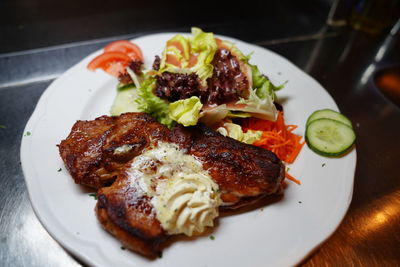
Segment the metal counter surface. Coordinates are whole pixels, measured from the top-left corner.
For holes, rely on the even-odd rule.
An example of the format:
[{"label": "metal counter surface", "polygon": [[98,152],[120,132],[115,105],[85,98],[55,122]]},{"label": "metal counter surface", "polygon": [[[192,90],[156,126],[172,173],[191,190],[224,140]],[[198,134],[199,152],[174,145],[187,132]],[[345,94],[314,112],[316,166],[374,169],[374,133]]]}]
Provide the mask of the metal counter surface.
[{"label": "metal counter surface", "polygon": [[[352,203],[346,216],[336,232],[300,265],[306,266],[400,266],[400,177],[396,167],[400,158],[400,108],[388,100],[374,85],[373,76],[376,71],[385,67],[400,64],[400,35],[373,37],[352,30],[334,31],[322,28],[318,33],[301,37],[271,40],[265,41],[260,37],[247,40],[272,50],[287,58],[321,83],[334,98],[342,112],[353,121],[357,137],[357,165]],[[76,43],[14,53],[0,54],[0,206],[0,266],[80,266],[81,263],[68,254],[45,230],[36,217],[31,207],[20,164],[19,149],[24,127],[40,96],[49,84],[63,72],[89,53],[98,49],[111,40],[122,38],[118,36],[113,38]],[[244,39],[241,35],[230,34],[234,37]],[[127,39],[136,35],[122,36]],[[219,29],[211,29],[217,33]]]}]

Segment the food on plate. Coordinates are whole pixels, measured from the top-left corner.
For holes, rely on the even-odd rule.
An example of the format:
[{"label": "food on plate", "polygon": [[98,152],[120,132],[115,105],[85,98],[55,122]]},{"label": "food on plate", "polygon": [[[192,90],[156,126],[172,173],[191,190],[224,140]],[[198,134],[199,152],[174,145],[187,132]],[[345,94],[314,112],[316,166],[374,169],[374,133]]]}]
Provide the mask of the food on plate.
[{"label": "food on plate", "polygon": [[306,124],[306,127],[312,122],[315,120],[320,119],[322,118],[335,120],[345,124],[352,128],[352,122],[344,115],[336,111],[329,109],[323,109],[315,111],[308,117]]},{"label": "food on plate", "polygon": [[114,116],[129,112],[140,112],[140,111],[136,105],[136,100],[138,96],[137,91],[132,87],[133,86],[127,85],[124,87],[119,88],[117,96],[115,98],[110,110],[110,114]]},{"label": "food on plate", "polygon": [[119,40],[113,42],[109,44],[104,48],[104,52],[118,51],[127,54],[133,61],[138,60],[143,62],[143,54],[139,46],[129,41],[125,40]]},{"label": "food on plate", "polygon": [[109,44],[104,48],[104,52],[96,57],[88,64],[87,68],[92,71],[94,71],[99,68],[111,75],[117,77],[122,74],[126,74],[126,68],[134,63],[133,66],[141,65],[138,63],[143,61],[143,55],[140,49],[137,45],[130,42],[126,40],[119,40],[121,41],[116,41]]},{"label": "food on plate", "polygon": [[165,240],[174,235],[183,234],[189,236],[200,234],[213,225],[221,210],[230,210],[249,205],[267,196],[281,193],[285,177],[299,184],[301,183],[286,172],[284,162],[292,164],[304,144],[301,137],[293,133],[297,126],[284,124],[283,107],[276,102],[276,92],[285,85],[276,86],[254,65],[250,64],[250,55],[246,56],[231,42],[216,37],[197,28],[192,28],[192,36],[177,34],[167,42],[160,56],[156,56],[151,68],[146,69],[142,51],[137,45],[127,41],[117,41],[105,46],[103,53],[94,58],[87,66],[90,71],[101,69],[118,79],[117,94],[111,107],[111,117],[106,115],[92,120],[76,122],[67,138],[59,144],[60,155],[75,182],[98,190],[97,195],[96,215],[104,228],[122,242],[125,247],[151,258],[156,257],[161,250]]},{"label": "food on plate", "polygon": [[170,128],[177,124],[192,126],[201,122],[224,135],[246,143],[253,144],[275,152],[280,159],[288,163],[293,163],[304,144],[302,137],[293,133],[297,126],[284,124],[283,107],[276,102],[276,92],[285,85],[275,86],[268,77],[262,74],[256,65],[250,63],[250,55],[246,56],[231,42],[217,38],[211,33],[207,33],[197,28],[192,28],[192,36],[176,35],[168,41],[160,57],[156,56],[151,69],[147,70],[142,66],[143,61],[134,61],[120,73],[116,96],[111,109],[111,115],[119,115],[125,112],[145,112],[152,115],[160,122]]},{"label": "food on plate", "polygon": [[[257,66],[250,64],[250,56],[246,56],[231,42],[217,38],[211,33],[207,33],[198,28],[192,28],[192,36],[177,35],[167,41],[161,57],[156,57],[152,69],[144,70],[142,65],[133,67],[124,59],[119,61],[113,59],[102,64],[94,64],[98,61],[97,56],[88,66],[89,70],[94,70],[93,64],[115,76],[115,70],[120,70],[118,88],[129,86],[129,90],[137,91],[137,97],[135,103],[131,102],[127,105],[121,102],[120,94],[128,94],[119,91],[113,106],[113,115],[123,114],[125,108],[130,111],[134,109],[150,114],[163,124],[170,127],[177,123],[187,126],[192,126],[200,122],[204,123],[214,128],[234,118],[256,117],[267,120],[276,121],[277,111],[274,101],[276,97],[275,92],[283,87],[274,85],[266,76],[261,74]],[[133,60],[133,62],[143,62],[142,58]],[[109,53],[106,46],[103,54]],[[123,53],[121,49],[112,52]],[[118,107],[120,102],[125,107]],[[191,112],[194,106],[197,111]]]},{"label": "food on plate", "polygon": [[145,149],[155,142],[166,140],[169,132],[167,128],[159,123],[147,114],[138,114],[133,117],[130,113],[116,117],[103,116],[91,121],[78,121],[74,124],[68,137],[59,144],[60,155],[64,162],[68,170],[76,183],[95,188],[100,188],[113,182],[120,169],[130,160],[135,156],[139,155]]},{"label": "food on plate", "polygon": [[117,51],[112,51],[110,52],[105,52],[94,59],[92,60],[88,66],[89,71],[90,70],[94,70],[100,68],[111,75],[117,77],[122,71],[123,73],[125,69],[128,65],[131,60],[131,58],[124,53]]},{"label": "food on plate", "polygon": [[319,154],[325,156],[339,156],[344,154],[349,151],[354,144],[356,139],[356,136],[350,120],[342,114],[329,109],[324,109],[313,112],[308,119],[306,125],[306,141],[311,150]]},{"label": "food on plate", "polygon": [[[268,195],[280,193],[284,174],[284,165],[275,154],[267,150],[240,142],[220,134],[203,125],[186,128],[179,126],[170,130],[157,122],[149,115],[142,113],[126,113],[117,117],[103,116],[92,121],[78,121],[73,127],[71,133],[59,146],[61,155],[75,182],[99,188],[96,212],[103,227],[123,242],[124,246],[149,257],[157,256],[161,242],[174,233],[190,235],[204,231],[205,227],[213,225],[213,219],[217,217],[219,209],[233,209],[250,204]],[[103,185],[113,183],[108,187]]]},{"label": "food on plate", "polygon": [[260,132],[261,134],[260,138],[258,138],[251,144],[264,148],[273,152],[282,160],[287,163],[293,163],[297,156],[300,152],[304,144],[305,143],[301,141],[302,137],[293,133],[293,131],[298,127],[295,125],[287,125],[285,124],[282,111],[279,111],[276,122],[267,121],[256,118],[250,118],[243,122],[242,127],[248,132],[252,130]]}]

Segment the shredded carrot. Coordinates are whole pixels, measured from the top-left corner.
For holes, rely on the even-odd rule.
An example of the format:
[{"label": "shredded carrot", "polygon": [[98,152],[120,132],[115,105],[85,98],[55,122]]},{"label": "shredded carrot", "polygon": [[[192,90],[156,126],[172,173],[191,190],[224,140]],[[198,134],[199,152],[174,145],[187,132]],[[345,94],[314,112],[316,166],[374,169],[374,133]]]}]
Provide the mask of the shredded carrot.
[{"label": "shredded carrot", "polygon": [[285,172],[285,177],[290,180],[298,184],[299,185],[302,183],[300,181],[296,179],[287,172]]},{"label": "shredded carrot", "polygon": [[[283,161],[287,163],[293,163],[298,155],[302,148],[305,143],[302,139],[302,137],[295,134],[292,132],[298,127],[295,125],[286,125],[284,122],[283,112],[280,111],[275,122],[265,120],[256,118],[250,118],[243,120],[242,127],[245,131],[250,130],[254,130],[263,131],[262,137],[258,140],[253,143],[253,145],[258,146],[264,148],[273,152]],[[301,183],[286,172],[286,177],[291,180],[299,184]]]},{"label": "shredded carrot", "polygon": [[292,132],[298,127],[295,125],[287,125],[284,123],[283,112],[278,112],[277,120],[274,122],[260,119],[256,118],[251,118],[244,120],[242,126],[245,131],[250,130],[256,130],[263,131],[261,139],[254,142],[253,145],[262,147],[271,151],[275,153],[279,158],[287,163],[293,163],[300,151],[305,142],[301,142],[302,137],[295,134]]}]

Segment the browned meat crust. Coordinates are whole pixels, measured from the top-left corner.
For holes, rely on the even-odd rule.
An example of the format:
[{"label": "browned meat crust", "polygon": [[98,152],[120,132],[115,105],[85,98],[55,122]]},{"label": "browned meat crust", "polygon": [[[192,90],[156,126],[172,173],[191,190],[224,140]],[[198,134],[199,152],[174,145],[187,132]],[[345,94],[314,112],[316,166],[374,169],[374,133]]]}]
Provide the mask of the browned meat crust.
[{"label": "browned meat crust", "polygon": [[130,181],[125,172],[121,172],[118,178],[111,187],[104,187],[98,191],[98,202],[96,208],[96,213],[99,220],[103,227],[123,243],[126,248],[137,252],[150,258],[154,258],[160,254],[159,246],[166,238],[165,233],[156,217],[152,206],[148,197],[139,196],[136,191],[136,188],[131,185]]},{"label": "browned meat crust", "polygon": [[[203,125],[187,128],[179,127],[175,128],[171,135],[171,141],[178,144],[183,148],[187,149],[188,153],[198,158],[203,163],[203,167],[207,170],[219,186],[221,193],[221,197],[224,203],[224,207],[236,208],[249,201],[249,198],[258,198],[278,192],[280,189],[282,180],[284,177],[284,166],[277,156],[273,153],[267,150],[240,142],[231,138],[227,138]],[[242,200],[246,200],[242,204]]]},{"label": "browned meat crust", "polygon": [[[284,175],[284,166],[274,153],[260,148],[245,144],[224,136],[204,126],[199,126],[187,128],[178,127],[170,131],[148,115],[140,113],[129,113],[116,117],[103,116],[93,121],[78,121],[74,126],[68,138],[60,143],[60,154],[76,182],[98,188],[102,187],[105,183],[114,179],[118,173],[118,178],[111,186],[101,188],[98,192],[98,202],[96,208],[96,214],[103,227],[122,242],[125,247],[151,258],[156,257],[159,253],[160,245],[167,237],[158,220],[148,197],[139,195],[126,172],[130,165],[129,160],[142,153],[143,150],[158,141],[172,142],[178,145],[183,149],[203,162],[204,167],[219,186],[224,204],[223,208],[236,208],[240,206],[250,204],[254,200],[279,192]],[[131,147],[126,153],[115,153],[124,145]]]},{"label": "browned meat crust", "polygon": [[123,165],[135,156],[141,153],[144,148],[159,140],[165,140],[169,132],[167,128],[159,124],[155,119],[148,115],[143,113],[127,113],[117,117],[103,116],[91,121],[77,121],[72,128],[68,137],[59,144],[59,149],[60,155],[69,171],[76,183],[96,188],[112,183]]}]

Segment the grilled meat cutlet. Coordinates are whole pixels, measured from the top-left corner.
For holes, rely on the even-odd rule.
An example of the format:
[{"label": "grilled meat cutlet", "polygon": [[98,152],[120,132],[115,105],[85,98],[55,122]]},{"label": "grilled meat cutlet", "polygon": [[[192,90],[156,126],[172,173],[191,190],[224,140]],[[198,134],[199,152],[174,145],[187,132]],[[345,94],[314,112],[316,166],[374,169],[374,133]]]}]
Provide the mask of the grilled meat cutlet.
[{"label": "grilled meat cutlet", "polygon": [[127,162],[137,155],[141,154],[144,149],[158,140],[166,140],[169,133],[169,129],[160,124],[153,118],[149,115],[144,113],[127,113],[117,117],[103,116],[91,121],[77,121],[72,128],[68,137],[59,144],[59,152],[68,170],[76,183],[95,188],[100,188],[113,182],[122,166]]},{"label": "grilled meat cutlet", "polygon": [[115,182],[109,187],[103,187],[98,192],[98,201],[95,209],[97,217],[104,229],[116,237],[127,248],[150,258],[155,258],[160,254],[159,245],[168,237],[156,217],[151,203],[150,198],[142,196],[137,192],[137,188],[132,185],[127,172],[122,171]]},{"label": "grilled meat cutlet", "polygon": [[172,132],[170,136],[170,140],[179,145],[189,153],[199,159],[203,164],[203,168],[207,170],[213,179],[219,186],[223,203],[223,208],[236,208],[268,195],[276,193],[281,189],[281,182],[284,177],[284,166],[278,157],[272,152],[259,147],[254,146],[243,143],[231,138],[223,136],[219,133],[203,125],[185,128],[181,127],[176,127]]},{"label": "grilled meat cutlet", "polygon": [[202,125],[188,128],[176,127],[171,131],[157,122],[148,115],[141,113],[127,113],[117,117],[110,117],[104,116],[92,121],[78,121],[74,126],[70,135],[60,143],[60,154],[76,182],[98,188],[117,178],[111,186],[101,188],[98,192],[98,202],[96,208],[96,214],[103,227],[122,242],[125,247],[151,258],[156,257],[160,249],[160,245],[168,236],[158,220],[150,197],[138,192],[137,186],[129,175],[130,161],[147,149],[156,146],[159,141],[175,144],[186,153],[195,157],[203,164],[203,168],[207,170],[213,180],[218,184],[222,201],[221,209],[231,209],[246,205],[262,197],[279,192],[284,175],[284,166],[274,153],[261,148],[242,143],[231,138],[222,135]]}]

